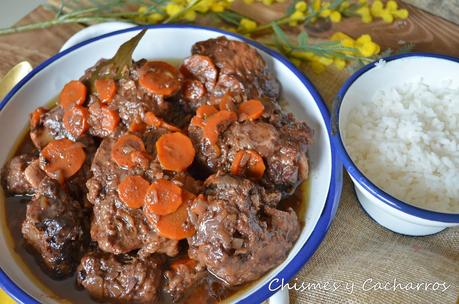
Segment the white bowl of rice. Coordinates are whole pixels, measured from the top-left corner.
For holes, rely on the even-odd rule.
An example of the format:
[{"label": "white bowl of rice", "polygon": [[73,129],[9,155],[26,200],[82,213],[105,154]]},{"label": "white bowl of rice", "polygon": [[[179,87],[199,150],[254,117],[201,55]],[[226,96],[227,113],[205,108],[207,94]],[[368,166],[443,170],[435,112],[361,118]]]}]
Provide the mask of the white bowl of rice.
[{"label": "white bowl of rice", "polygon": [[368,65],[357,72],[345,83],[338,94],[333,112],[334,128],[333,142],[354,184],[358,200],[364,209],[376,222],[395,232],[407,235],[418,236],[434,234],[446,228],[459,225],[459,59],[441,55],[421,53],[410,53],[390,57]]}]

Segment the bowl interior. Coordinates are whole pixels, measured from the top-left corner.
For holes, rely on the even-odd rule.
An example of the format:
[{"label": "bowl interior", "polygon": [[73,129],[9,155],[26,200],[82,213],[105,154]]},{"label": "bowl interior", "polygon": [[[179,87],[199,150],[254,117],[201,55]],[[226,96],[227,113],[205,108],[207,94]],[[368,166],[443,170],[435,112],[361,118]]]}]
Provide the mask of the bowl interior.
[{"label": "bowl interior", "polygon": [[[0,164],[5,164],[18,138],[25,128],[28,121],[28,114],[37,107],[45,105],[58,94],[65,83],[72,79],[78,79],[87,68],[95,64],[99,59],[113,56],[119,45],[135,35],[138,31],[126,31],[107,36],[75,49],[71,49],[51,60],[19,89],[0,112],[0,136],[2,143],[0,150]],[[309,150],[310,166],[310,189],[307,208],[304,218],[305,225],[298,241],[284,262],[250,287],[235,295],[232,300],[242,300],[272,279],[276,274],[287,265],[303,246],[313,231],[324,207],[331,182],[332,160],[331,150],[327,128],[319,108],[311,93],[297,76],[280,60],[263,51],[259,50],[280,81],[283,87],[283,98],[288,101],[288,110],[294,113],[298,118],[306,121],[314,130],[314,143]],[[196,28],[155,28],[149,30],[142,39],[134,54],[135,59],[145,58],[150,59],[181,60],[190,55],[191,46],[198,41],[216,37],[223,34],[208,29]],[[40,302],[51,303],[61,302],[33,280],[18,260],[18,256],[8,243],[9,233],[4,223],[0,228],[0,247],[5,248],[0,258],[0,267],[18,286]],[[83,294],[73,289],[69,293],[69,298],[81,301]],[[0,201],[2,222],[5,222],[4,204]]]},{"label": "bowl interior", "polygon": [[[372,100],[377,91],[401,86],[406,83],[415,82],[421,80],[425,83],[434,86],[441,86],[447,81],[452,81],[452,86],[456,87],[459,86],[459,62],[446,57],[429,54],[407,54],[406,56],[388,61],[381,64],[373,65],[359,73],[351,79],[346,91],[342,92],[341,101],[338,116],[339,134],[347,155],[352,161],[352,156],[347,152],[346,133],[346,127],[349,121],[350,113],[360,105],[364,103]],[[369,187],[367,182],[360,178],[354,164],[347,166],[347,170],[352,177],[354,181],[364,184],[372,193],[376,192],[378,199],[384,198],[383,200],[396,207],[417,215],[419,215],[424,218],[429,218],[432,211],[418,207],[413,209],[411,204],[404,203],[399,201],[393,197],[389,196],[380,189],[371,184]],[[438,212],[439,216],[435,215],[435,219],[442,220],[442,215]],[[408,209],[405,205],[409,205]]]}]

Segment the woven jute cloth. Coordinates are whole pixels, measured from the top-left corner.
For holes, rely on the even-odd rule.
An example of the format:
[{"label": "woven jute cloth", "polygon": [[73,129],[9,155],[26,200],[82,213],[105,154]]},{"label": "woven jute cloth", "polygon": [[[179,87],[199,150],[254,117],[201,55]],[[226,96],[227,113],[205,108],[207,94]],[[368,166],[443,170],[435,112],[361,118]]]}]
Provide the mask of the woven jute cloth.
[{"label": "woven jute cloth", "polygon": [[[315,254],[290,283],[290,287],[296,287],[300,290],[290,290],[290,303],[408,303],[459,303],[459,228],[450,228],[431,236],[419,237],[404,236],[387,230],[371,219],[362,208],[357,200],[352,183],[348,175],[344,172],[344,185],[339,207],[335,218],[324,240]],[[348,75],[344,73],[336,74],[332,71],[317,76],[310,71],[306,71],[330,108],[333,98]]]}]

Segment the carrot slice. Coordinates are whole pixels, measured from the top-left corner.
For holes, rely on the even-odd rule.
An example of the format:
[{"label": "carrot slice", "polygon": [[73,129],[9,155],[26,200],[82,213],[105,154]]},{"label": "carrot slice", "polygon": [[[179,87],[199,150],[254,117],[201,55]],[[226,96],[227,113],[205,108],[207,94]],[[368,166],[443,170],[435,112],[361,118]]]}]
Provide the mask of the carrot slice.
[{"label": "carrot slice", "polygon": [[266,168],[263,159],[259,153],[253,150],[241,150],[237,152],[237,153],[232,163],[230,171],[231,171],[231,174],[238,176],[245,174],[248,177],[256,180],[260,179],[263,175]]},{"label": "carrot slice", "polygon": [[83,164],[86,158],[86,154],[81,143],[77,143],[65,138],[63,139],[55,140],[49,143],[40,153],[40,168],[44,171],[52,178],[62,181],[63,178],[69,178],[79,171]]},{"label": "carrot slice", "polygon": [[71,136],[75,139],[77,139],[88,131],[89,127],[88,118],[89,120],[89,113],[88,109],[82,106],[74,106],[66,111],[63,116],[63,123],[64,127]]},{"label": "carrot slice", "polygon": [[131,157],[131,153],[137,151],[145,151],[145,147],[143,142],[141,138],[132,134],[126,134],[118,138],[112,148],[111,156],[114,162],[119,166],[125,168],[132,168],[136,166],[136,164]]},{"label": "carrot slice", "polygon": [[220,98],[219,106],[220,110],[235,111],[236,109],[235,105],[230,95],[229,94],[225,94],[224,96]]},{"label": "carrot slice", "polygon": [[142,176],[128,176],[124,178],[122,182],[118,186],[118,195],[122,202],[126,204],[130,208],[134,208],[134,209],[142,207],[144,203],[145,197],[148,189],[150,185],[148,181],[141,177]]},{"label": "carrot slice", "polygon": [[219,130],[219,126],[223,123],[237,121],[237,114],[231,111],[227,111],[223,110],[225,111],[220,111],[214,114],[207,119],[203,130],[203,134],[208,140],[211,145],[216,144],[218,140]]},{"label": "carrot slice", "polygon": [[117,88],[115,81],[112,79],[108,78],[106,79],[97,79],[94,84],[95,84],[96,92],[99,98],[102,102],[107,103],[111,102],[116,94]]},{"label": "carrot slice", "polygon": [[81,81],[73,80],[66,84],[60,94],[59,99],[60,104],[64,109],[68,109],[76,105],[83,105],[86,99],[87,89],[85,85]]},{"label": "carrot slice", "polygon": [[175,271],[178,271],[179,266],[183,265],[189,268],[189,269],[193,269],[197,264],[198,263],[194,260],[188,257],[183,257],[185,258],[180,258],[175,260],[170,264],[170,268]]},{"label": "carrot slice", "polygon": [[95,129],[99,129],[107,133],[113,133],[116,129],[120,121],[120,118],[118,112],[114,110],[112,110],[106,105],[96,102],[89,106],[89,110],[91,117],[92,115],[91,122],[91,126]]},{"label": "carrot slice", "polygon": [[211,105],[201,105],[196,111],[196,116],[203,119],[207,119],[210,116],[218,112],[217,108],[215,106]]},{"label": "carrot slice", "polygon": [[30,120],[30,129],[32,130],[38,127],[42,115],[48,111],[48,110],[45,109],[41,107],[40,107],[35,110],[35,111],[31,113]]},{"label": "carrot slice", "polygon": [[248,120],[255,120],[259,118],[263,114],[264,110],[264,106],[262,102],[256,99],[252,99],[244,102],[240,104],[239,108],[239,112],[242,114],[247,115]]},{"label": "carrot slice", "polygon": [[165,96],[169,96],[175,93],[180,87],[179,73],[177,69],[171,65],[167,63],[159,61],[147,61],[141,68],[139,74],[139,84],[147,90],[154,94]]},{"label": "carrot slice", "polygon": [[191,165],[194,159],[195,155],[195,150],[190,139],[185,135],[179,132],[163,134],[156,142],[156,146],[158,158],[161,165],[164,169],[173,171],[180,172],[184,171],[187,167]]},{"label": "carrot slice", "polygon": [[129,125],[129,131],[132,132],[144,132],[146,128],[146,126],[144,122],[134,121]]},{"label": "carrot slice", "polygon": [[155,213],[157,215],[166,215],[175,212],[183,202],[182,197],[182,189],[174,183],[168,180],[164,179],[159,179],[149,186],[147,193],[145,197],[145,202],[147,206],[148,211]]},{"label": "carrot slice", "polygon": [[146,112],[144,116],[144,121],[147,125],[152,126],[159,128],[161,126],[162,120],[156,116],[153,112]]},{"label": "carrot slice", "polygon": [[188,213],[188,209],[191,203],[195,197],[191,192],[183,191],[183,201],[184,201],[176,211],[170,214],[160,217],[156,224],[158,230],[158,234],[162,236],[170,239],[179,240],[187,238],[192,236],[195,232],[195,228],[189,222]]}]

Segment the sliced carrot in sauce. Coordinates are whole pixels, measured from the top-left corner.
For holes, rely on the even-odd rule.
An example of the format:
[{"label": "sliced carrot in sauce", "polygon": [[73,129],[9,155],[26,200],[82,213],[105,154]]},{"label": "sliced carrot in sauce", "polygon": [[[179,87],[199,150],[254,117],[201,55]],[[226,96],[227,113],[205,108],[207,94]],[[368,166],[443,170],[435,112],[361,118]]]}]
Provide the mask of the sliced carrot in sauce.
[{"label": "sliced carrot in sauce", "polygon": [[191,165],[194,159],[195,155],[195,150],[190,139],[185,135],[179,132],[163,134],[156,142],[156,148],[159,161],[163,169],[169,170],[177,172],[181,172]]},{"label": "sliced carrot in sauce", "polygon": [[40,107],[35,110],[35,111],[31,113],[30,118],[30,129],[32,130],[38,127],[39,123],[40,123],[41,117],[44,113],[48,112],[48,110],[44,108]]},{"label": "sliced carrot in sauce", "polygon": [[206,104],[201,106],[196,110],[196,116],[203,119],[207,119],[210,116],[218,112],[217,108],[215,106]]},{"label": "sliced carrot in sauce", "polygon": [[165,62],[157,61],[147,61],[141,68],[139,74],[139,84],[147,90],[154,94],[165,96],[169,96],[172,95],[179,90],[180,86],[179,72],[176,68],[169,64]]},{"label": "sliced carrot in sauce", "polygon": [[137,176],[126,176],[118,186],[118,193],[119,197],[123,203],[130,208],[134,208],[134,209],[142,207],[144,203],[146,194],[148,189],[150,185],[148,181],[146,181],[143,177],[135,175]]},{"label": "sliced carrot in sauce", "polygon": [[146,112],[144,116],[144,120],[147,125],[152,126],[159,128],[161,125],[162,121],[163,120],[159,118],[152,112]]},{"label": "sliced carrot in sauce", "polygon": [[112,148],[111,156],[114,162],[119,166],[125,168],[132,168],[136,166],[136,164],[131,157],[131,153],[137,151],[141,151],[141,152],[145,151],[145,147],[142,139],[135,135],[131,134],[126,134],[118,138]]},{"label": "sliced carrot in sauce", "polygon": [[85,85],[80,81],[76,80],[72,80],[66,84],[60,94],[59,98],[59,102],[61,106],[64,110],[68,109],[76,105],[83,105],[86,99],[87,93],[87,89]]},{"label": "sliced carrot in sauce", "polygon": [[149,212],[152,212],[157,215],[165,215],[170,214],[176,211],[183,202],[182,197],[182,189],[174,183],[168,180],[164,179],[159,179],[150,185],[146,194],[145,199],[146,206]]},{"label": "sliced carrot in sauce", "polygon": [[262,115],[264,111],[264,106],[262,102],[256,99],[252,99],[244,102],[239,105],[239,112],[242,114],[246,115],[249,120],[255,120],[262,116]]},{"label": "sliced carrot in sauce", "polygon": [[236,109],[236,107],[230,95],[229,94],[225,94],[224,96],[220,98],[219,106],[220,110],[235,111]]},{"label": "sliced carrot in sauce", "polygon": [[89,127],[89,113],[88,109],[82,106],[75,106],[67,110],[66,110],[63,116],[63,123],[64,127],[69,134],[75,139],[76,139],[83,135],[88,131]]},{"label": "sliced carrot in sauce", "polygon": [[205,121],[205,125],[203,129],[203,133],[204,137],[208,139],[208,140],[211,145],[215,145],[217,143],[219,134],[219,126],[223,123],[232,122],[237,120],[237,115],[235,112],[223,110],[216,113],[212,115]]},{"label": "sliced carrot in sauce", "polygon": [[166,122],[162,119],[158,117],[152,112],[147,112],[144,116],[144,120],[147,125],[153,126],[157,128],[161,127],[170,131],[175,132],[179,132],[183,131],[179,128],[173,125]]},{"label": "sliced carrot in sauce", "polygon": [[236,176],[245,175],[250,178],[257,180],[261,178],[264,174],[265,169],[265,165],[263,159],[259,153],[253,150],[240,150],[236,154],[231,166],[230,170],[232,174]]},{"label": "sliced carrot in sauce", "polygon": [[195,197],[192,193],[183,190],[183,201],[184,201],[176,211],[170,214],[160,217],[156,224],[158,230],[158,234],[162,236],[170,239],[179,240],[189,237],[193,236],[195,232],[195,228],[189,221],[188,213],[188,209]]},{"label": "sliced carrot in sauce", "polygon": [[109,108],[107,105],[96,102],[89,106],[89,112],[92,117],[91,121],[94,122],[90,125],[94,128],[98,128],[108,133],[113,133],[116,129],[120,121],[120,118],[118,112]]},{"label": "sliced carrot in sauce", "polygon": [[133,121],[129,126],[129,131],[132,132],[144,132],[146,128],[146,124],[144,122],[140,121]]},{"label": "sliced carrot in sauce", "polygon": [[77,143],[65,138],[63,139],[55,140],[46,145],[40,152],[40,168],[49,176],[61,182],[77,173],[82,166],[86,158],[86,154],[81,143]]},{"label": "sliced carrot in sauce", "polygon": [[105,79],[97,79],[94,84],[95,84],[96,91],[97,95],[102,102],[104,103],[108,103],[112,101],[116,93],[117,89],[116,82],[112,79],[109,78]]},{"label": "sliced carrot in sauce", "polygon": [[137,166],[145,170],[149,168],[148,167],[152,158],[146,151],[134,151],[130,153],[130,158],[133,163]]}]

